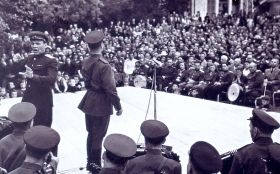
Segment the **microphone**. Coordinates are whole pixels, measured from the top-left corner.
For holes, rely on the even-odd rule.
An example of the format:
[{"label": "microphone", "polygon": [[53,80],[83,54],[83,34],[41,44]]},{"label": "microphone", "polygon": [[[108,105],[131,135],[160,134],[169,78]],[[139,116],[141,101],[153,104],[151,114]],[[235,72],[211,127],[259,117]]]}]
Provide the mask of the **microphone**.
[{"label": "microphone", "polygon": [[159,66],[162,66],[163,64],[163,63],[157,60],[155,59],[157,58],[154,58],[152,59],[155,64]]}]

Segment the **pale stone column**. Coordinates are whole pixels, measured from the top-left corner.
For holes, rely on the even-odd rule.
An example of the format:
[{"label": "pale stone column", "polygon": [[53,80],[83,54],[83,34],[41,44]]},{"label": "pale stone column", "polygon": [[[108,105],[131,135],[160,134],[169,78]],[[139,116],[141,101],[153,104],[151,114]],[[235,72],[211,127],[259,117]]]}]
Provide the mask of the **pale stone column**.
[{"label": "pale stone column", "polygon": [[231,15],[232,13],[232,0],[228,0],[228,14]]},{"label": "pale stone column", "polygon": [[243,9],[244,7],[243,8],[244,0],[240,0],[239,3],[239,8],[240,6],[239,10],[245,10]]},{"label": "pale stone column", "polygon": [[219,12],[219,0],[215,0],[215,12],[217,16]]},{"label": "pale stone column", "polygon": [[191,0],[191,17],[194,15],[195,11],[195,0]]}]

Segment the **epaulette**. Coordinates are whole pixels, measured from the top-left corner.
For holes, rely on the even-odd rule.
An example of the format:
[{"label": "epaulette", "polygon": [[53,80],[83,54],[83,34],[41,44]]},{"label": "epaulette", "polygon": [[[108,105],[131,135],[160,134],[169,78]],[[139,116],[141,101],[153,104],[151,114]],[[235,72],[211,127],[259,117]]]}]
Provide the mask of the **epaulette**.
[{"label": "epaulette", "polygon": [[45,54],[46,57],[52,59],[56,58],[54,57],[53,56],[49,54]]},{"label": "epaulette", "polygon": [[239,151],[247,147],[248,146],[254,144],[253,143],[249,144],[248,144],[236,150]]},{"label": "epaulette", "polygon": [[101,60],[103,63],[108,64],[109,62],[105,59],[101,57],[98,59]]}]

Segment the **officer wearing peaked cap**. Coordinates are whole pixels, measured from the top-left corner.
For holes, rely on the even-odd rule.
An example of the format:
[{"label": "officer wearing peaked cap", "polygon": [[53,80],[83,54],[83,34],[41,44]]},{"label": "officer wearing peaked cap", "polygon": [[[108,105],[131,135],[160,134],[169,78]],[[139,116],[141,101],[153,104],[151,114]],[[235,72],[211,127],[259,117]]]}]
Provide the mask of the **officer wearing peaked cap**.
[{"label": "officer wearing peaked cap", "polygon": [[198,173],[203,174],[218,173],[222,168],[222,161],[218,152],[212,145],[206,142],[202,141],[198,141],[191,146],[189,154],[189,163],[188,165],[187,174]]},{"label": "officer wearing peaked cap", "polygon": [[120,174],[123,170],[125,166],[127,161],[136,153],[137,148],[136,144],[130,137],[120,134],[111,134],[106,137],[104,141],[104,147],[106,150],[103,154],[104,163],[104,167],[101,169],[100,174],[109,174],[107,173],[114,174]]},{"label": "officer wearing peaked cap", "polygon": [[145,120],[141,125],[141,131],[145,139],[146,154],[142,156],[137,157],[129,161],[124,171],[124,174],[153,173],[159,173],[161,172],[167,174],[181,174],[181,164],[171,159],[168,159],[163,156],[162,157],[161,147],[162,149],[162,144],[164,144],[165,140],[169,133],[169,130],[167,126],[163,123],[159,121],[155,120]]},{"label": "officer wearing peaked cap", "polygon": [[274,130],[279,128],[279,123],[271,116],[265,112],[261,110],[257,109],[253,109],[252,113],[252,117],[249,118],[250,122],[249,127],[250,125],[250,132],[253,143],[243,147],[238,150],[234,157],[231,169],[229,173],[232,174],[242,173],[247,174],[254,174],[265,173],[266,169],[266,163],[263,159],[267,159],[268,153],[267,147],[271,145],[274,143],[273,142],[271,137]]},{"label": "officer wearing peaked cap", "polygon": [[50,55],[45,53],[47,45],[49,41],[49,37],[45,34],[41,32],[37,31],[31,31],[29,35],[31,42],[32,54],[27,57],[28,58],[23,59],[19,56],[15,56],[13,57],[15,69],[17,69],[20,75],[26,76],[27,80],[26,90],[22,98],[22,102],[29,102],[33,104],[36,108],[37,112],[34,118],[34,126],[39,125],[43,125],[51,127],[52,121],[52,112],[53,102],[52,89],[55,83],[58,71],[58,63],[56,59]]},{"label": "officer wearing peaked cap", "polygon": [[88,156],[87,170],[89,170],[94,174],[100,172],[95,169],[90,167],[91,162],[101,166],[101,161],[102,141],[106,134],[109,125],[110,117],[113,113],[113,105],[116,111],[116,115],[122,115],[122,109],[119,96],[118,96],[115,83],[112,69],[109,63],[103,58],[101,54],[103,49],[103,45],[102,41],[105,35],[100,31],[93,31],[88,33],[87,33],[84,39],[88,44],[88,47],[90,51],[90,57],[85,59],[82,64],[81,72],[85,81],[85,86],[87,90],[85,95],[79,105],[78,108],[85,113],[86,127],[88,132],[87,145],[87,158]]},{"label": "officer wearing peaked cap", "polygon": [[[26,148],[26,157],[24,161],[20,167],[9,173],[12,174],[31,174],[52,173],[50,174],[56,173],[57,166],[58,162],[58,158],[53,156],[53,154],[49,151],[51,151],[53,147],[57,146],[60,140],[60,136],[59,135],[56,131],[51,128],[44,126],[37,126],[30,128],[24,135],[24,141],[26,145],[25,150]],[[47,157],[50,157],[50,162],[47,164],[44,163],[47,162]]]},{"label": "officer wearing peaked cap", "polygon": [[21,165],[25,158],[25,153],[24,146],[25,144],[23,138],[24,133],[30,128],[31,124],[32,121],[36,113],[36,109],[34,105],[30,103],[26,102],[21,102],[23,103],[18,103],[12,106],[9,111],[8,113],[8,117],[13,123],[14,130],[13,130],[12,134],[8,135],[2,139],[0,141],[0,167],[5,169],[9,172],[17,168]]}]

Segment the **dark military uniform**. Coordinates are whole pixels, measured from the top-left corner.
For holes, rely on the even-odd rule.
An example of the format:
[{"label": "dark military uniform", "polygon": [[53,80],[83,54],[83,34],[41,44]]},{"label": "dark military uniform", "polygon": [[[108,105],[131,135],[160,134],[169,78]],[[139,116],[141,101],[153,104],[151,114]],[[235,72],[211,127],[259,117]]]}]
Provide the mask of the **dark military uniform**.
[{"label": "dark military uniform", "polygon": [[[167,67],[162,67],[161,71],[159,72],[161,72],[161,78],[158,79],[158,83],[161,84],[162,84],[163,88],[167,86],[168,86],[168,85],[171,81],[172,83],[174,79],[175,80],[177,72],[177,69],[172,66],[165,66]],[[162,77],[163,76],[165,76],[165,78]]]},{"label": "dark military uniform", "polygon": [[262,72],[258,70],[254,71],[256,72],[251,72],[246,76],[244,84],[245,88],[246,86],[249,88],[246,88],[244,96],[243,103],[246,106],[250,106],[254,105],[255,99],[260,96],[262,95],[262,89],[264,80],[264,76]]},{"label": "dark military uniform", "polygon": [[[109,125],[110,117],[113,113],[113,105],[117,111],[122,109],[120,102],[120,98],[118,96],[114,79],[114,74],[112,69],[109,63],[105,59],[101,57],[101,54],[91,54],[90,58],[84,59],[81,71],[85,82],[85,87],[87,91],[85,95],[81,101],[78,107],[81,111],[85,113],[86,124],[86,128],[88,132],[87,145],[87,149],[88,163],[94,163],[100,166],[101,164],[101,157],[102,143],[103,139],[106,134]],[[89,32],[85,37],[85,41],[89,43],[92,38],[98,40],[100,43],[104,37],[104,35],[97,31]]]},{"label": "dark military uniform", "polygon": [[[0,141],[0,167],[5,169],[9,172],[21,166],[21,165],[24,160],[26,155],[25,150],[25,144],[23,138],[23,136],[26,131],[27,130],[22,130],[16,129],[11,133],[13,134],[8,135],[2,139]],[[23,103],[19,103],[12,106],[9,111],[8,116],[10,120],[14,123],[21,123],[30,122],[34,117],[36,113],[36,109],[34,105],[30,103],[24,102]]]},{"label": "dark military uniform", "polygon": [[99,174],[120,174],[123,172],[115,169],[107,168],[102,168]]},{"label": "dark military uniform", "polygon": [[[201,81],[203,80],[204,74],[202,71],[193,69],[191,69],[187,71],[184,71],[184,74],[182,74],[181,81],[186,81],[184,82],[179,85],[183,90],[185,94],[188,94],[188,92],[192,87],[196,85]],[[193,80],[193,82],[189,82],[188,83],[189,79]]]},{"label": "dark military uniform", "polygon": [[[271,137],[267,136],[268,137],[264,137],[256,135],[255,137],[252,137],[254,143],[251,144],[244,147],[240,149],[235,153],[231,169],[229,173],[230,174],[266,174],[267,167],[266,166],[266,161],[268,157],[268,147],[273,144]],[[253,115],[249,120],[251,121],[252,127],[256,127],[257,128],[261,131],[261,130],[265,130],[271,132],[273,132],[274,129],[278,129],[280,125],[279,124],[275,119],[266,113],[261,110],[257,109],[253,109],[252,114]]]},{"label": "dark military uniform", "polygon": [[[39,125],[43,125],[51,127],[52,121],[52,113],[53,101],[52,90],[54,86],[57,76],[58,70],[58,63],[56,59],[50,55],[43,53],[44,54],[34,55],[35,54],[30,55],[25,59],[16,64],[18,71],[26,71],[25,65],[31,68],[33,72],[33,78],[27,78],[26,90],[22,98],[22,102],[29,102],[35,105],[36,109],[36,115],[34,119],[34,126]],[[36,40],[42,40],[47,42],[48,38],[45,34],[40,32],[34,31],[29,34],[31,41]]]},{"label": "dark military uniform", "polygon": [[23,162],[21,166],[15,170],[14,170],[8,174],[44,174],[41,172],[42,166],[40,165],[31,163]]},{"label": "dark military uniform", "polygon": [[204,77],[202,81],[206,83],[204,84],[195,85],[194,88],[198,90],[198,92],[202,98],[206,98],[208,91],[212,88],[214,84],[218,79],[219,77],[217,72],[211,72],[208,70],[204,72]]},{"label": "dark military uniform", "polygon": [[209,91],[208,96],[207,98],[212,100],[216,100],[217,99],[217,95],[221,93],[223,91],[227,91],[228,88],[231,84],[233,80],[233,73],[227,70],[228,71],[220,71],[219,74],[219,78],[218,82],[222,83],[220,84],[222,85],[214,85]]},{"label": "dark military uniform", "polygon": [[58,70],[57,69],[57,60],[49,55],[41,54],[43,55],[31,55],[27,58],[19,62],[20,71],[25,71],[25,65],[31,68],[34,74],[32,78],[27,78],[26,90],[22,98],[22,102],[29,102],[35,105],[37,111],[34,120],[34,126],[39,125],[43,125],[51,127],[52,121],[52,112],[53,102],[52,89],[54,86],[56,79]]}]

